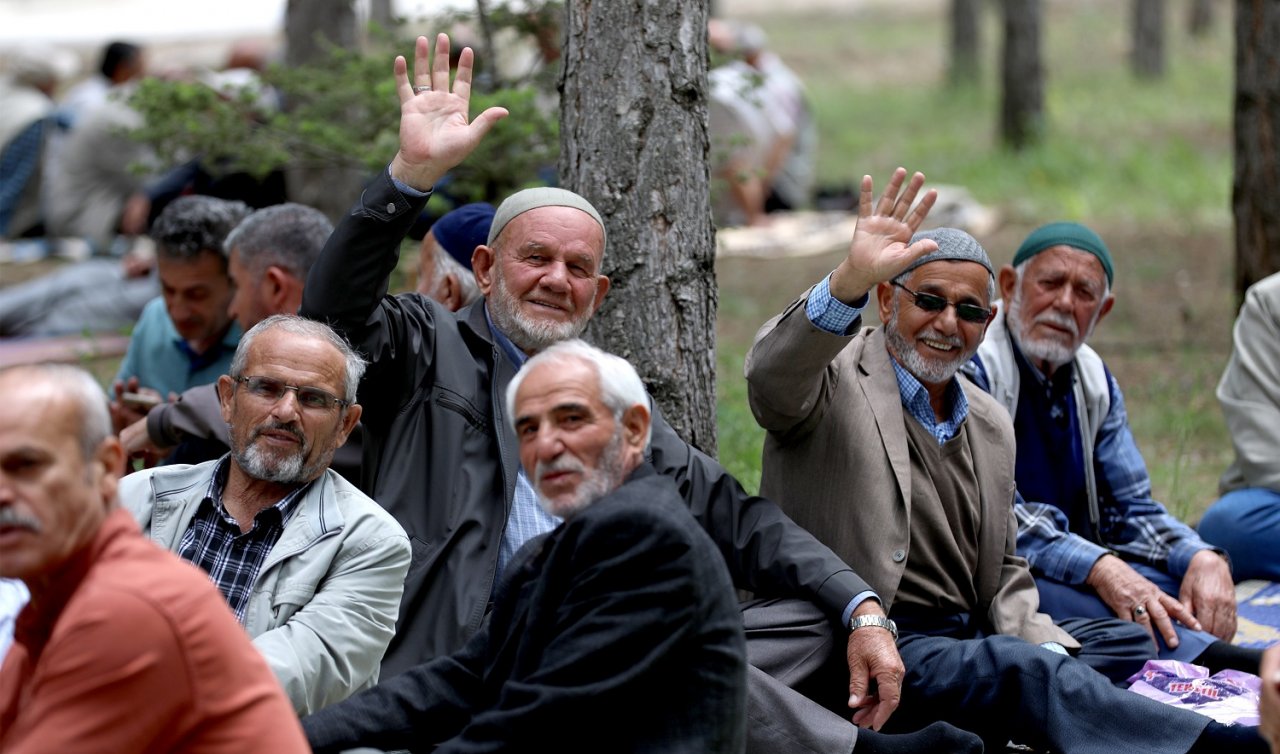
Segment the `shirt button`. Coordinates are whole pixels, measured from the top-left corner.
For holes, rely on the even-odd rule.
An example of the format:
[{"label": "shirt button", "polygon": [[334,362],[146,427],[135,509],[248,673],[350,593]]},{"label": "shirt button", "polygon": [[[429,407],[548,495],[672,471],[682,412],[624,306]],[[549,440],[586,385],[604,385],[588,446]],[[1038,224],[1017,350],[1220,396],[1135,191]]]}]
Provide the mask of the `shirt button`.
[{"label": "shirt button", "polygon": [[901,549],[893,550],[892,557],[893,561],[899,563],[904,561],[906,556],[905,551]]},{"label": "shirt button", "polygon": [[393,203],[388,203],[386,207],[387,213],[392,214],[396,211],[396,205]]}]

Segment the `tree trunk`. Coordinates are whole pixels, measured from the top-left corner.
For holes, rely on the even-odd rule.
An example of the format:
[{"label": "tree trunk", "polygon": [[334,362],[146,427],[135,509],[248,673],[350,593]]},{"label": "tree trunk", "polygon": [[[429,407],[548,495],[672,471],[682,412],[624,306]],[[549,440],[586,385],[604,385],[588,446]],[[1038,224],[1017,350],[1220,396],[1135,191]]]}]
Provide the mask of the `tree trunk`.
[{"label": "tree trunk", "polygon": [[686,440],[713,456],[716,450],[715,351],[716,286],[714,274],[714,238],[709,195],[707,112],[707,2],[678,0],[569,0],[562,78],[560,183],[588,198],[604,216],[609,238],[603,267],[613,286],[590,326],[591,340],[634,364],[669,423]]},{"label": "tree trunk", "polygon": [[394,16],[391,0],[370,0],[369,21],[378,25],[385,31],[389,31],[393,22]]},{"label": "tree trunk", "polygon": [[1280,77],[1276,73],[1280,68],[1280,4],[1270,0],[1237,0],[1235,9],[1236,43],[1236,88],[1234,108],[1235,136],[1235,168],[1233,190],[1233,207],[1236,247],[1236,289],[1241,298],[1248,286],[1280,269],[1280,155]]},{"label": "tree trunk", "polygon": [[[288,0],[285,21],[285,65],[292,67],[323,62],[327,59],[327,47],[332,45],[348,49],[357,49],[359,32],[353,0]],[[358,196],[365,177],[358,169],[338,166],[307,166],[295,165],[286,170],[289,200],[314,207],[336,221],[349,208],[351,197]]]},{"label": "tree trunk", "polygon": [[1147,79],[1155,79],[1163,77],[1165,72],[1165,0],[1133,0],[1132,11],[1132,42],[1131,63],[1136,77]]},{"label": "tree trunk", "polygon": [[1040,0],[1003,0],[1004,24],[1002,63],[1002,93],[1000,129],[1002,141],[1006,146],[1020,149],[1040,140],[1043,128],[1043,67],[1041,57],[1041,26],[1042,8]]},{"label": "tree trunk", "polygon": [[951,23],[950,30],[951,54],[949,74],[949,81],[952,86],[971,84],[976,83],[980,69],[980,59],[981,33],[980,15],[982,0],[951,0]]},{"label": "tree trunk", "polygon": [[1212,27],[1214,19],[1213,4],[1217,0],[1190,0],[1189,4],[1188,27],[1189,32],[1192,37],[1202,37],[1208,34]]}]

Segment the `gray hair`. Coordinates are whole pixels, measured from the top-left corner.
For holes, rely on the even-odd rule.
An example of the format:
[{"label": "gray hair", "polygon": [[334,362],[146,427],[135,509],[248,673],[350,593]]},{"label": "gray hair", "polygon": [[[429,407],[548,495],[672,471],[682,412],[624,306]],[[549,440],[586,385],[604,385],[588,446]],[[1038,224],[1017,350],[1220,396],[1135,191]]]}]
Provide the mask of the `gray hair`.
[{"label": "gray hair", "polygon": [[76,406],[79,420],[79,441],[83,458],[86,462],[90,460],[103,441],[113,434],[106,393],[101,386],[91,374],[82,368],[67,364],[41,363],[39,364],[19,365],[0,369],[0,377],[12,375],[47,389],[49,393],[64,395],[72,400]]},{"label": "gray hair", "polygon": [[453,274],[460,284],[462,301],[463,306],[470,304],[479,298],[481,294],[472,271],[466,268],[442,247],[434,254],[433,285],[437,283],[449,274]]},{"label": "gray hair", "polygon": [[221,249],[229,256],[233,250],[239,253],[239,262],[255,277],[259,276],[270,266],[280,267],[303,281],[320,254],[333,229],[333,225],[325,215],[316,209],[298,203],[286,203],[260,209],[249,214],[226,237]]},{"label": "gray hair", "polygon": [[241,337],[230,367],[229,374],[233,379],[242,376],[248,360],[248,353],[257,337],[267,330],[280,329],[292,335],[323,340],[330,343],[342,354],[345,363],[344,388],[344,400],[355,401],[358,387],[368,363],[358,354],[344,338],[326,324],[294,315],[280,314],[268,317],[257,324]]},{"label": "gray hair", "polygon": [[[601,400],[613,413],[615,420],[620,421],[624,412],[635,404],[649,409],[649,397],[641,379],[632,365],[626,360],[595,347],[580,339],[569,339],[552,345],[529,359],[508,386],[506,392],[506,406],[508,422],[514,430],[515,420],[515,398],[520,385],[533,368],[543,364],[576,361],[586,363],[594,368],[599,382]],[[651,437],[651,426],[644,436],[644,449],[648,449]]]},{"label": "gray hair", "polygon": [[223,247],[225,238],[250,213],[250,208],[241,201],[230,201],[202,195],[183,196],[169,203],[156,219],[150,231],[151,238],[155,241],[157,254],[162,259],[189,262],[195,260],[203,253],[215,253],[226,262]]}]

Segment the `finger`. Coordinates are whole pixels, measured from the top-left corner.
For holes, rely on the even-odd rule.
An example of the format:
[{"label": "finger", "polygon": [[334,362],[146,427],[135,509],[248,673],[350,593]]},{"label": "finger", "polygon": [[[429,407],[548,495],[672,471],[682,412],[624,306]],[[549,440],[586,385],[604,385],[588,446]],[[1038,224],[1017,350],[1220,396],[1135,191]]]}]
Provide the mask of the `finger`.
[{"label": "finger", "polygon": [[879,730],[887,721],[899,705],[901,692],[899,678],[889,674],[882,674],[877,677],[877,695],[879,699],[879,704],[875,705],[874,714],[871,726],[874,730]]},{"label": "finger", "polygon": [[414,74],[412,83],[413,87],[431,84],[431,77],[429,40],[424,36],[418,36],[415,42],[414,67]]},{"label": "finger", "polygon": [[875,714],[875,705],[869,705],[859,709],[852,715],[852,723],[859,727],[866,727],[873,721]]},{"label": "finger", "polygon": [[1157,599],[1149,601],[1148,606],[1152,607],[1157,605],[1173,618],[1194,630],[1204,630],[1200,622],[1193,611],[1187,608],[1183,603],[1164,593],[1159,593]]},{"label": "finger", "polygon": [[907,216],[906,221],[913,235],[920,227],[937,200],[937,194],[936,190],[930,189],[916,205],[914,210]]},{"label": "finger", "polygon": [[474,51],[469,47],[465,47],[460,54],[458,66],[453,86],[452,93],[466,100],[470,99],[474,60]]},{"label": "finger", "polygon": [[850,670],[849,693],[848,707],[853,708],[858,708],[870,703],[866,694],[869,682],[869,675],[867,665],[859,658],[850,657]]},{"label": "finger", "polygon": [[447,34],[441,33],[437,35],[434,62],[432,67],[430,84],[434,90],[448,92],[450,69],[449,58],[450,46]]},{"label": "finger", "polygon": [[906,175],[906,170],[902,167],[898,167],[893,173],[889,182],[884,191],[876,208],[876,214],[881,215],[890,215],[892,213],[899,190]]},{"label": "finger", "polygon": [[873,195],[873,181],[870,175],[864,175],[861,180],[859,196],[858,218],[869,217],[872,211]]},{"label": "finger", "polygon": [[1160,600],[1151,600],[1146,605],[1150,622],[1164,639],[1166,645],[1171,649],[1176,648],[1179,643],[1176,631],[1169,613],[1162,604]]},{"label": "finger", "polygon": [[483,138],[484,135],[488,133],[497,122],[507,117],[509,113],[506,108],[498,107],[492,107],[487,109],[474,119],[470,127],[477,132],[479,138]]},{"label": "finger", "polygon": [[910,180],[907,184],[906,189],[898,199],[893,210],[893,215],[895,219],[902,220],[906,217],[907,213],[915,199],[917,194],[924,183],[925,178],[922,173],[917,172],[912,175]]}]

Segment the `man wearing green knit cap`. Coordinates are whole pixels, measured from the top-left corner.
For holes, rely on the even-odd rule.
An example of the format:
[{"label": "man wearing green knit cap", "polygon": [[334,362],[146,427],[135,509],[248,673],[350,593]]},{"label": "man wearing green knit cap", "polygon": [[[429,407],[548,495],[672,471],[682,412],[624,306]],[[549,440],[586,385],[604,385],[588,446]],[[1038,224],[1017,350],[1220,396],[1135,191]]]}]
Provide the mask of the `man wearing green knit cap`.
[{"label": "man wearing green knit cap", "polygon": [[1172,516],[1153,498],[1148,472],[1128,426],[1123,394],[1100,356],[1084,343],[1115,303],[1111,290],[1114,274],[1111,251],[1097,233],[1078,223],[1058,222],[1042,226],[1030,234],[997,277],[1003,302],[967,372],[1008,410],[1014,421],[1017,443],[1016,480],[1020,497],[1014,504],[1018,522],[1017,552],[1028,560],[1039,589],[1042,610],[1055,618],[1116,616],[1139,624],[1151,633],[1162,658],[1249,670],[1259,662],[1256,651],[1238,649],[1227,643],[1235,633],[1236,605],[1230,567],[1222,551],[1204,542],[1193,529]]}]

